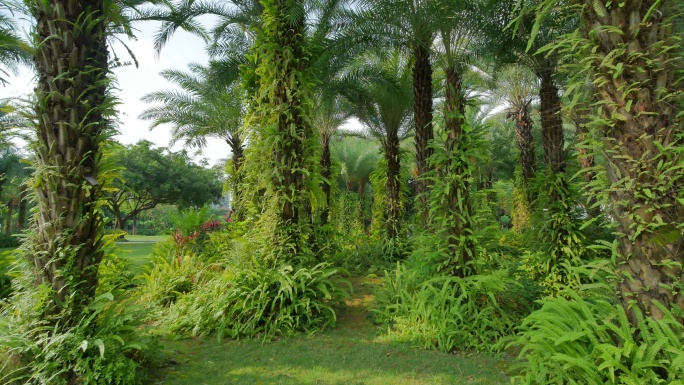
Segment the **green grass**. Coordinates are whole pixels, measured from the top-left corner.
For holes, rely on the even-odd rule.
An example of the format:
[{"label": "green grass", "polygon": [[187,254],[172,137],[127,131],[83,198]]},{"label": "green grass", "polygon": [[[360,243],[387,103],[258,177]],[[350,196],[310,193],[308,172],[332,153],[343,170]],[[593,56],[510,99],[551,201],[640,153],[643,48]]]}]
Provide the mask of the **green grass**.
[{"label": "green grass", "polygon": [[143,272],[144,268],[151,263],[151,257],[155,244],[169,238],[165,235],[161,236],[135,236],[127,235],[124,242],[117,242],[117,247],[119,250],[119,255],[129,261],[131,265],[131,269],[135,275]]},{"label": "green grass", "polygon": [[355,384],[378,385],[485,384],[497,385],[510,382],[501,372],[506,365],[505,361],[485,356],[462,357],[434,351],[421,350],[404,345],[377,342],[371,334],[340,328],[320,335],[291,337],[267,344],[252,340],[218,342],[214,339],[167,342],[166,346],[173,354],[173,365],[167,367],[162,377],[155,380],[166,385],[195,384],[217,385],[222,384]]},{"label": "green grass", "polygon": [[271,343],[263,343],[259,340],[219,341],[215,338],[193,339],[174,341],[166,340],[162,342],[169,363],[150,382],[167,385],[195,384],[199,385],[248,384],[312,385],[316,384],[341,385],[412,385],[465,384],[496,385],[510,383],[502,371],[508,366],[506,361],[483,355],[470,355],[462,356],[418,349],[405,344],[389,343],[378,337],[380,329],[370,324],[367,307],[372,300],[372,288],[379,282],[368,279],[353,279],[356,289],[354,295],[340,311],[338,328],[320,333],[282,338]]}]

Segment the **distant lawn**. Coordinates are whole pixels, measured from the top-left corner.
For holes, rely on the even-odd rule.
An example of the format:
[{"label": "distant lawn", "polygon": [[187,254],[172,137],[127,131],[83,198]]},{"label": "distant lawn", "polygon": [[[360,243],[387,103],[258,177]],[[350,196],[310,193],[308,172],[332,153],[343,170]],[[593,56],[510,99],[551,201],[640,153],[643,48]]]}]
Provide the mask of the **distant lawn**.
[{"label": "distant lawn", "polygon": [[117,242],[117,246],[120,252],[120,256],[128,260],[131,265],[131,269],[136,275],[142,273],[145,266],[151,263],[151,258],[154,247],[159,242],[165,241],[168,237],[167,235],[157,236],[138,236],[127,235],[125,238],[126,240],[122,242]]}]

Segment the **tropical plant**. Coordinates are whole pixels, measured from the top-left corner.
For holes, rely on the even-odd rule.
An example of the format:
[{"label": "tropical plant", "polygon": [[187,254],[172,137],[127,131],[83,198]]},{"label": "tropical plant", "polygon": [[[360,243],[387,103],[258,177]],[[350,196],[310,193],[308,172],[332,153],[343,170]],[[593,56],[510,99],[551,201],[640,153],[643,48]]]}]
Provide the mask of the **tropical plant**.
[{"label": "tropical plant", "polygon": [[390,239],[398,238],[401,231],[400,220],[402,209],[401,184],[400,142],[410,134],[411,112],[411,83],[409,62],[406,57],[397,51],[370,56],[369,54],[353,65],[361,65],[367,67],[378,67],[382,72],[382,78],[359,90],[357,95],[351,96],[357,101],[354,114],[364,124],[368,135],[379,141],[386,168],[386,211],[385,215],[386,225],[386,236]]}]

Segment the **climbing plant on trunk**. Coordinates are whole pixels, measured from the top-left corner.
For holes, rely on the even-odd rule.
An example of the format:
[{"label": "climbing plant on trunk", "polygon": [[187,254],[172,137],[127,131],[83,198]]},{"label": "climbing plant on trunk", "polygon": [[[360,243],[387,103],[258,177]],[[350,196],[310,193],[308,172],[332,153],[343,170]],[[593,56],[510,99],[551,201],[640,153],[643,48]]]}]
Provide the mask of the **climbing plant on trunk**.
[{"label": "climbing plant on trunk", "polygon": [[299,260],[305,253],[305,248],[311,234],[311,220],[307,214],[307,205],[320,195],[318,171],[320,157],[316,153],[320,147],[316,133],[312,127],[310,86],[307,74],[310,56],[306,49],[305,30],[305,10],[303,1],[269,0],[261,2],[264,7],[261,21],[262,25],[252,48],[251,60],[256,63],[256,79],[259,88],[255,96],[255,100],[247,119],[247,127],[252,130],[253,145],[247,155],[247,162],[254,176],[261,179],[267,195],[266,209],[269,220],[263,222],[273,248],[273,256],[286,262]]},{"label": "climbing plant on trunk", "polygon": [[[683,43],[681,34],[682,4],[675,0],[626,0],[621,2],[577,0],[572,2],[581,12],[582,30],[566,37],[558,47],[574,47],[571,52],[576,53],[577,65],[569,68],[577,88],[591,81],[596,91],[595,113],[588,125],[601,138],[610,186],[604,190],[610,199],[613,218],[618,228],[619,284],[620,298],[632,321],[637,322],[630,308],[635,307],[656,319],[664,317],[660,306],[684,310],[684,297],[681,293],[684,282],[684,221],[684,174],[681,170],[684,133],[684,94],[680,91],[684,82]],[[542,19],[558,2],[547,0],[537,8]]]}]

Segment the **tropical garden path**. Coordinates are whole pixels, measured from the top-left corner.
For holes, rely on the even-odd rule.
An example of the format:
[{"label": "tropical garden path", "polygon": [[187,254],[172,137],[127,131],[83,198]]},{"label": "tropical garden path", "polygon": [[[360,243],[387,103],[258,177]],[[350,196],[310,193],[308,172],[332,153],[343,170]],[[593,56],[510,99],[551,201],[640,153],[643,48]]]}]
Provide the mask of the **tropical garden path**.
[{"label": "tropical garden path", "polygon": [[252,385],[261,384],[390,385],[484,384],[491,385],[508,384],[509,380],[501,372],[504,362],[492,357],[477,355],[462,356],[418,349],[408,345],[384,341],[379,335],[377,326],[373,325],[369,315],[368,307],[373,299],[373,290],[381,281],[376,278],[352,278],[353,294],[338,312],[338,325],[336,329],[312,334],[283,338],[267,343],[256,340],[225,341],[219,342],[215,337],[164,342],[164,348],[169,359],[153,383],[173,385],[187,384],[198,385],[239,384]]}]

